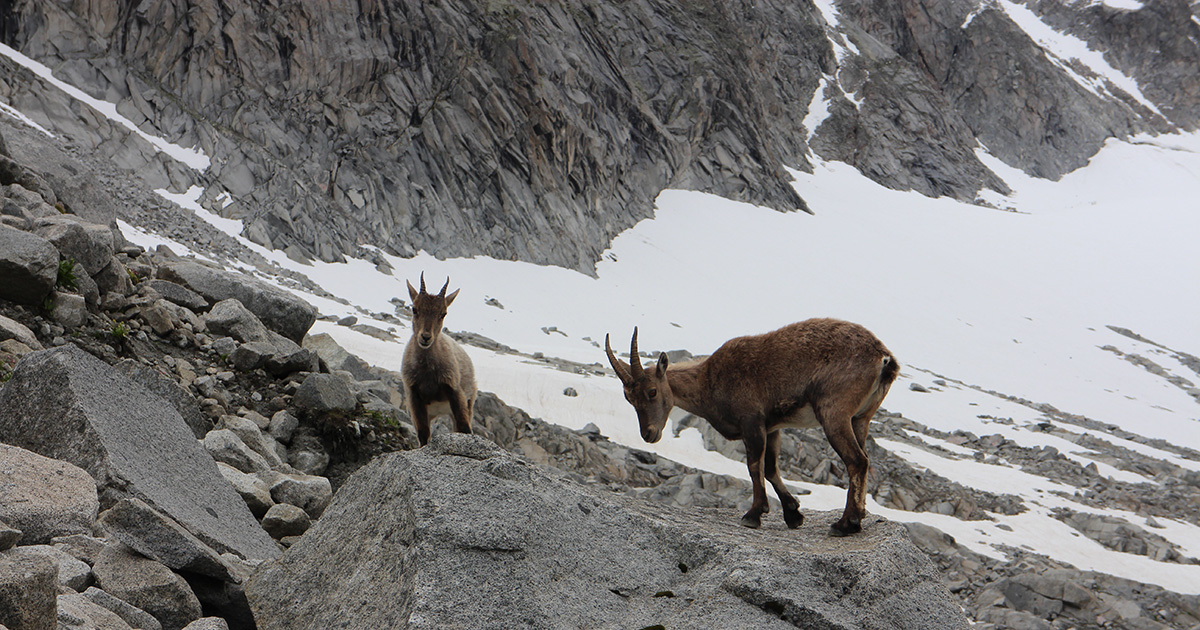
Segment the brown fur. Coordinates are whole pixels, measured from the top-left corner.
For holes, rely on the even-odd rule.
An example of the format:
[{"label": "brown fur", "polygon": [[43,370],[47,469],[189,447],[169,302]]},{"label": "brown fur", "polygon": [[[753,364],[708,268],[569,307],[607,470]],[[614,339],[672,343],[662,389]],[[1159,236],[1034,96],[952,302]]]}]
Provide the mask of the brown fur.
[{"label": "brown fur", "polygon": [[477,390],[472,362],[464,350],[453,340],[441,333],[447,310],[459,291],[446,295],[449,279],[438,295],[427,294],[422,273],[419,292],[408,282],[413,312],[413,334],[405,350],[401,372],[406,403],[416,428],[420,445],[424,446],[429,440],[431,419],[448,412],[453,418],[455,432],[470,433]]},{"label": "brown fur", "polygon": [[[797,501],[787,490],[778,471],[779,429],[789,426],[820,426],[846,466],[849,482],[846,507],[841,519],[832,525],[832,534],[844,535],[860,531],[865,508],[865,483],[869,461],[864,447],[869,423],[899,372],[899,365],[884,345],[870,332],[858,324],[832,319],[812,319],[795,323],[766,334],[734,338],[723,345],[708,358],[671,367],[664,353],[652,368],[617,360],[606,336],[606,350],[611,364],[623,383],[625,396],[637,412],[643,438],[650,444],[660,439],[670,411],[674,405],[705,419],[726,438],[743,440],[753,489],[753,505],[742,519],[744,526],[760,527],[762,514],[769,510],[764,481],[770,481],[783,506],[785,521],[793,529],[802,523]],[[631,357],[637,356],[637,329],[631,342]]]}]

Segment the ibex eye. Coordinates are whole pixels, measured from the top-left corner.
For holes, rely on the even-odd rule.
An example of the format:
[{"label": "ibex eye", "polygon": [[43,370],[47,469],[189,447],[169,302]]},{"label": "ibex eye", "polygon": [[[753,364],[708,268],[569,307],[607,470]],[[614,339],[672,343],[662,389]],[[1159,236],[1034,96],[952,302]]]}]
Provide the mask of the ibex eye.
[{"label": "ibex eye", "polygon": [[656,397],[658,392],[657,393],[657,389],[651,389],[648,393],[648,398],[652,399]]}]

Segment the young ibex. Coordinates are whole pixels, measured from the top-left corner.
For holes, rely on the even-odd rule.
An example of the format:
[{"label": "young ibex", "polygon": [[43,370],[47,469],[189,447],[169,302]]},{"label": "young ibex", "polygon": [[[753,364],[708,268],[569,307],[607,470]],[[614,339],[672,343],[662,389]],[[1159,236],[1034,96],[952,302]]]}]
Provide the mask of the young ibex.
[{"label": "young ibex", "polygon": [[899,372],[899,365],[887,348],[870,332],[858,324],[831,319],[810,319],[761,335],[738,337],[727,342],[706,359],[671,366],[663,353],[654,368],[643,368],[638,357],[636,327],[631,342],[631,365],[617,359],[606,335],[606,351],[611,365],[622,382],[626,399],[636,410],[643,439],[650,444],[659,440],[674,405],[705,419],[726,438],[743,440],[753,489],[753,505],[740,521],[745,527],[760,528],[762,515],[769,510],[763,477],[771,483],[780,499],[787,527],[796,529],[803,521],[798,502],[785,487],[777,465],[781,427],[821,427],[846,466],[848,477],[847,503],[842,518],[831,526],[831,534],[841,536],[859,532],[864,514],[868,458],[865,447],[869,423]]},{"label": "young ibex", "polygon": [[473,364],[464,350],[453,340],[441,333],[447,310],[460,291],[446,295],[449,278],[437,296],[427,293],[422,273],[419,292],[407,283],[412,303],[412,320],[413,334],[406,348],[402,364],[402,378],[406,402],[417,431],[420,446],[429,442],[431,418],[448,413],[452,416],[456,433],[471,433],[473,410],[477,393]]}]

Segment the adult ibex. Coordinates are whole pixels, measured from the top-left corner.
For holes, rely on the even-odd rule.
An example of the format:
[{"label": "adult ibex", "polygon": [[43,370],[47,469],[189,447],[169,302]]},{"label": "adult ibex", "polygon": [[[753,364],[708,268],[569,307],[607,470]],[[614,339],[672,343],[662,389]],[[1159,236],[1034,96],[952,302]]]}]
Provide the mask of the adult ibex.
[{"label": "adult ibex", "polygon": [[413,333],[404,353],[401,372],[407,406],[416,428],[420,445],[425,446],[429,442],[431,418],[448,413],[452,416],[456,433],[471,433],[473,409],[477,393],[473,364],[464,350],[453,339],[441,334],[447,310],[460,291],[446,295],[449,278],[437,296],[427,293],[422,273],[419,293],[410,282],[406,282],[412,302],[412,321]]},{"label": "adult ibex", "polygon": [[636,327],[631,342],[631,364],[626,364],[615,356],[606,335],[606,351],[611,365],[622,382],[626,399],[636,410],[643,439],[652,444],[661,438],[670,410],[676,406],[705,419],[726,438],[743,440],[753,489],[753,504],[740,523],[751,528],[761,527],[761,515],[769,510],[763,477],[771,483],[782,504],[785,523],[794,529],[804,521],[797,501],[785,487],[777,465],[781,427],[807,428],[820,426],[847,468],[848,479],[847,503],[842,518],[832,525],[831,534],[841,536],[859,532],[864,514],[868,456],[864,448],[869,423],[899,372],[899,365],[887,348],[870,332],[858,324],[832,319],[809,319],[760,335],[740,337],[726,342],[707,359],[671,366],[663,353],[653,368],[643,368],[638,355]]}]

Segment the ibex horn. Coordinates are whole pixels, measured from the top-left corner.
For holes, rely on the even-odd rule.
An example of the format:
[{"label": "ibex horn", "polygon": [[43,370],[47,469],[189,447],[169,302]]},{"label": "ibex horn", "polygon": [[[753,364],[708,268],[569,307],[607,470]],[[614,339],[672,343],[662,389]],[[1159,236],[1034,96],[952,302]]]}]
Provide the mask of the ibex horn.
[{"label": "ibex horn", "polygon": [[635,326],[631,342],[631,349],[630,360],[631,372],[634,377],[640,377],[644,372],[638,350],[637,340],[638,334],[637,326]]},{"label": "ibex horn", "polygon": [[446,291],[448,287],[449,282],[449,278],[447,276],[447,279],[439,294],[439,297],[445,297]]},{"label": "ibex horn", "polygon": [[606,334],[605,345],[606,352],[609,359],[610,363],[618,377],[624,384],[631,382],[631,378],[628,372],[626,371],[617,358],[611,347],[608,334]]},{"label": "ibex horn", "polygon": [[420,278],[420,293],[424,294],[427,293],[423,273],[422,271]]}]

